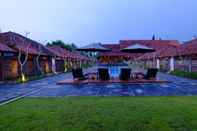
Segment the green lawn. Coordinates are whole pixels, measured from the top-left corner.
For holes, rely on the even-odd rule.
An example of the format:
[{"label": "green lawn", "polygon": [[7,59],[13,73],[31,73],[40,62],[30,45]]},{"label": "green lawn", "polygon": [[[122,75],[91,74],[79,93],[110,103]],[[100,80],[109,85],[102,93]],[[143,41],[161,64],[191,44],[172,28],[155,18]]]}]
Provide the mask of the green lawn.
[{"label": "green lawn", "polygon": [[26,131],[31,130],[44,131],[48,130],[55,131],[59,130],[74,131],[78,130],[85,131],[104,131],[102,130],[111,131],[124,131],[129,130],[144,131],[168,131],[172,130],[179,131],[189,131],[197,129],[197,97],[66,97],[62,98],[42,98],[22,99],[13,103],[6,105],[0,107],[0,131],[8,130],[17,131]]}]

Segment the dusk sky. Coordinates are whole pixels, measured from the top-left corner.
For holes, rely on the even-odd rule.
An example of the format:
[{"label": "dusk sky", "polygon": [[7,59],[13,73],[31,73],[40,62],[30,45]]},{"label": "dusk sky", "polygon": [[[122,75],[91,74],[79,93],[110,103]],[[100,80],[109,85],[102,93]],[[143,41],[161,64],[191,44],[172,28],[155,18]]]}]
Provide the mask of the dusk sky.
[{"label": "dusk sky", "polygon": [[23,34],[26,31],[32,32],[29,37],[40,42],[55,40],[59,39],[65,42],[72,42],[79,46],[89,44],[94,42],[111,43],[116,43],[122,39],[151,39],[153,34],[164,39],[176,39],[181,41],[185,40],[189,40],[195,35],[197,35],[197,0],[52,0],[1,0],[0,7],[0,28],[3,33],[10,30]]}]

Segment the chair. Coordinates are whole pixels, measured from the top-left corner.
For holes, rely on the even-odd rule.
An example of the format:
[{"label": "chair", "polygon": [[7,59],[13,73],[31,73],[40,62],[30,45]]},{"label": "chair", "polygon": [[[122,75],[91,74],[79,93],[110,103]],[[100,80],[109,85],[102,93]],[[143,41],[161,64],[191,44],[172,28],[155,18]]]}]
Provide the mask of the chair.
[{"label": "chair", "polygon": [[102,68],[98,69],[98,72],[99,80],[104,80],[102,81],[109,80],[110,80],[110,77],[108,68]]},{"label": "chair", "polygon": [[84,76],[82,68],[78,68],[76,69],[72,69],[72,71],[73,79],[84,80],[88,79],[88,77],[86,73]]},{"label": "chair", "polygon": [[149,68],[147,72],[147,73],[144,78],[147,79],[156,79],[157,74],[158,70],[159,69],[153,68]]},{"label": "chair", "polygon": [[131,69],[129,68],[122,68],[121,71],[119,78],[121,80],[129,81],[128,80],[130,79],[131,75]]}]

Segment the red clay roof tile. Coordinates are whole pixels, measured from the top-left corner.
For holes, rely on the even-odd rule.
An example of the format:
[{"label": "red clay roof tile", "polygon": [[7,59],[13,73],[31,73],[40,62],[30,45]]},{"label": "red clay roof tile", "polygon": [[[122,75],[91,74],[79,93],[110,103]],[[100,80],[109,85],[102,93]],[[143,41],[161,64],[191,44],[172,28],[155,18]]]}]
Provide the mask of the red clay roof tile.
[{"label": "red clay roof tile", "polygon": [[[180,46],[179,42],[175,40],[120,40],[120,43],[118,44],[103,44],[103,46],[109,48],[113,50],[110,52],[101,53],[100,57],[101,56],[118,56],[123,57],[121,56],[132,58],[136,58],[138,57],[143,58],[147,58],[145,59],[151,58],[157,56],[174,55],[174,54],[173,50],[170,54],[167,54],[165,51],[166,49],[177,48]],[[153,53],[148,53],[144,54],[136,53],[132,54],[128,53],[124,53],[120,51],[122,49],[135,44],[139,44],[144,45],[148,47],[154,48],[157,51]]]},{"label": "red clay roof tile", "polygon": [[0,42],[0,51],[3,52],[17,52],[15,50],[7,46],[7,45]]},{"label": "red clay roof tile", "polygon": [[6,44],[8,46],[18,51],[20,50],[21,51],[25,53],[28,51],[29,54],[36,55],[40,54],[46,56],[51,56],[52,54],[41,44],[35,41],[25,37],[17,33],[11,32],[7,32],[5,33],[1,33],[0,36],[0,40],[1,42]]}]

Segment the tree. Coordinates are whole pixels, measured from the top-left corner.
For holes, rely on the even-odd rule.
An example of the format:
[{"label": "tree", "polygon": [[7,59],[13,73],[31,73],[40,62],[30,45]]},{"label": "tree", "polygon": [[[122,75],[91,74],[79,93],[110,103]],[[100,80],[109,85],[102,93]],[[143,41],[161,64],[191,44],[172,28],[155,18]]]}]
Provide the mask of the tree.
[{"label": "tree", "polygon": [[76,51],[77,50],[77,46],[73,43],[71,43],[71,45],[72,51]]},{"label": "tree", "polygon": [[60,46],[60,47],[70,51],[74,51],[78,48],[77,47],[74,43],[68,44],[70,43],[66,44],[62,41],[60,40],[55,40],[57,41],[48,42],[47,45],[50,46]]},{"label": "tree", "polygon": [[[18,59],[19,65],[20,63],[20,68],[21,78],[22,82],[25,82],[26,80],[25,75],[23,71],[23,68],[27,61],[28,60],[29,50],[31,44],[29,42],[28,45],[27,45],[25,50],[23,54],[22,48],[21,50],[19,47]],[[24,40],[23,41],[24,43]]]},{"label": "tree", "polygon": [[39,49],[38,54],[36,58],[36,64],[38,69],[42,75],[44,74],[40,65],[39,60],[40,57],[42,52],[41,47],[40,43],[38,46],[38,51]]},{"label": "tree", "polygon": [[[25,51],[23,50],[19,47],[18,50],[18,62],[20,66],[20,75],[22,82],[25,82],[26,80],[25,75],[23,71],[23,68],[27,61],[28,60],[29,50],[31,44],[29,43],[26,45],[25,42],[25,40],[21,38],[21,40],[24,46],[25,45],[27,46],[25,47]],[[9,39],[11,39],[12,42],[13,40],[13,45],[11,46],[16,46],[16,40],[14,36],[13,36]]]},{"label": "tree", "polygon": [[155,40],[155,35],[153,35],[152,38],[152,40]]}]

